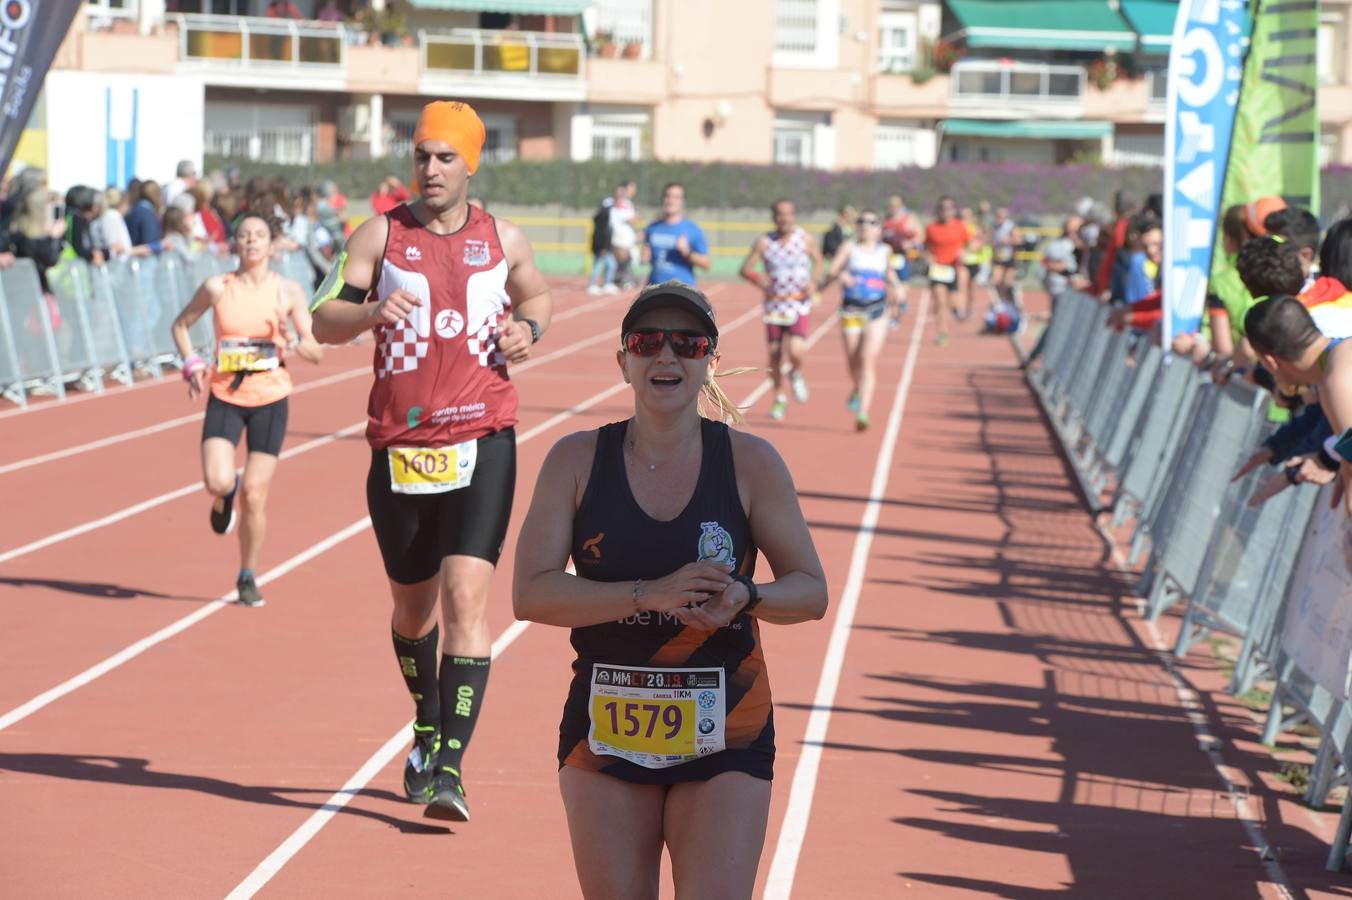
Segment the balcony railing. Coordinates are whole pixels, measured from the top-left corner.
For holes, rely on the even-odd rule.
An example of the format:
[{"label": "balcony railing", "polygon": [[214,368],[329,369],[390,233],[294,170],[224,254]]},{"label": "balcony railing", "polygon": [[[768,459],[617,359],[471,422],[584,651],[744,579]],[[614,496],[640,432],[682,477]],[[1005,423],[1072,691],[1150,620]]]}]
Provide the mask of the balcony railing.
[{"label": "balcony railing", "polygon": [[967,61],[954,65],[951,74],[951,100],[960,103],[985,104],[1005,102],[1057,105],[1074,105],[1083,100],[1086,73],[1083,67],[995,61]]},{"label": "balcony railing", "polygon": [[313,160],[314,140],[314,128],[307,126],[295,126],[248,130],[207,130],[205,134],[205,150],[207,154],[229,158],[277,164],[309,164]]},{"label": "balcony railing", "polygon": [[346,30],[343,26],[281,19],[222,15],[175,15],[170,18],[177,23],[179,31],[180,59],[184,61],[240,68],[256,66],[301,69],[319,72],[337,70],[345,64]]},{"label": "balcony railing", "polygon": [[1103,159],[1105,165],[1114,168],[1134,167],[1151,168],[1163,168],[1165,161],[1163,154],[1136,151],[1127,151],[1115,149]]},{"label": "balcony railing", "polygon": [[585,51],[582,35],[529,32],[457,29],[447,34],[420,32],[421,66],[425,75],[484,76],[499,78],[520,78],[524,85],[528,80],[549,79],[574,82],[582,80]]}]

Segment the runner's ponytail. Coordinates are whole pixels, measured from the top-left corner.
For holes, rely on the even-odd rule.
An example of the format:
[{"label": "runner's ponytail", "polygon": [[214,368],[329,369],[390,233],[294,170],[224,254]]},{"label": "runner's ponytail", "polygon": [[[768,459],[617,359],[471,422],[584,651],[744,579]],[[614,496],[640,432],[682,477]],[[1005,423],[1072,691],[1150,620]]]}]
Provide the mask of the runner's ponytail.
[{"label": "runner's ponytail", "polygon": [[[718,421],[724,421],[736,425],[744,425],[747,421],[741,410],[727,395],[719,383],[714,363],[712,363],[698,399],[698,410],[701,416]],[[753,367],[742,367],[729,370],[721,375],[726,376],[734,376],[760,370]]]}]

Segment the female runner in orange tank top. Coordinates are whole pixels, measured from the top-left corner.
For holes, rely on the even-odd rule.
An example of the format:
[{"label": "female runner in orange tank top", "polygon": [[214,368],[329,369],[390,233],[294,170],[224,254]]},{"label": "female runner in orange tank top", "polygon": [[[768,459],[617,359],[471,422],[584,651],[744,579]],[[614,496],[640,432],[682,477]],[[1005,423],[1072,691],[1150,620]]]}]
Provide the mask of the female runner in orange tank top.
[{"label": "female runner in orange tank top", "polygon": [[[282,360],[287,341],[286,318],[291,320],[299,336],[298,355],[314,364],[320,362],[323,350],[313,338],[306,296],[301,286],[269,270],[273,234],[270,225],[261,217],[247,214],[237,225],[235,241],[239,264],[235,273],[207,278],[172,325],[173,338],[183,361],[189,399],[194,400],[210,385],[201,449],[205,486],[214,499],[210,519],[214,532],[225,535],[234,527],[236,494],[241,486],[240,571],[237,581],[238,601],[249,606],[261,606],[264,602],[256,584],[255,567],[266,530],[266,499],[285,434],[291,379]],[[193,353],[189,329],[209,310],[213,312],[217,356],[211,365]],[[236,447],[246,429],[248,452],[242,480],[236,473]]]}]

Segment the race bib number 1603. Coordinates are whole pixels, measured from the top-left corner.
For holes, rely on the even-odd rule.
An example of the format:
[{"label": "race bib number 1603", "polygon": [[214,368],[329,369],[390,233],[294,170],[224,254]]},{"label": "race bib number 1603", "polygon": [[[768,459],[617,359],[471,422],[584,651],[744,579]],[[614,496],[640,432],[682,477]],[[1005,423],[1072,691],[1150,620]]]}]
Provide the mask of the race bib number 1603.
[{"label": "race bib number 1603", "polygon": [[459,444],[436,448],[424,447],[389,447],[388,452],[392,493],[423,494],[442,493],[467,487],[471,482],[477,459],[477,441],[471,440]]}]

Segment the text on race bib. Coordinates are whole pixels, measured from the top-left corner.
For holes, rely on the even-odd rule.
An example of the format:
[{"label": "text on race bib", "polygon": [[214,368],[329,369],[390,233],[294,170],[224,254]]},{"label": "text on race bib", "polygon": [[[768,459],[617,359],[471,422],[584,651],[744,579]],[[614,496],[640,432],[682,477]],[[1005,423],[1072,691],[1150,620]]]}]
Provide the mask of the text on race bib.
[{"label": "text on race bib", "polygon": [[418,447],[390,447],[388,451],[392,492],[407,494],[433,494],[457,490],[470,485],[477,460],[477,441],[473,440],[440,448]]},{"label": "text on race bib", "polygon": [[216,362],[216,370],[221,373],[257,372],[273,370],[279,367],[280,361],[277,345],[269,340],[239,339],[222,339],[219,343]]},{"label": "text on race bib", "polygon": [[678,765],[724,749],[725,695],[723,668],[661,669],[596,664],[593,668],[589,702],[591,724],[588,737],[589,746],[593,753],[619,757],[646,768],[659,769]]},{"label": "text on race bib", "polygon": [[930,281],[951,282],[956,279],[956,270],[952,265],[931,264],[928,269],[928,278]]}]

